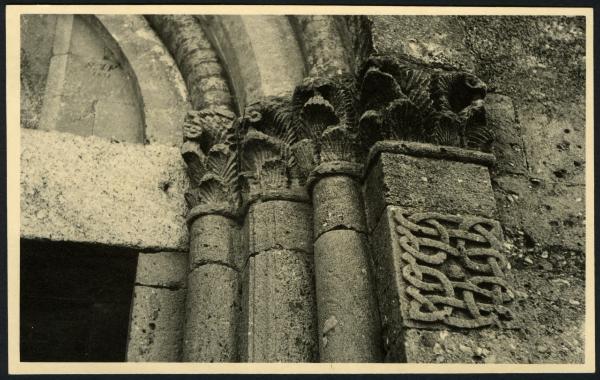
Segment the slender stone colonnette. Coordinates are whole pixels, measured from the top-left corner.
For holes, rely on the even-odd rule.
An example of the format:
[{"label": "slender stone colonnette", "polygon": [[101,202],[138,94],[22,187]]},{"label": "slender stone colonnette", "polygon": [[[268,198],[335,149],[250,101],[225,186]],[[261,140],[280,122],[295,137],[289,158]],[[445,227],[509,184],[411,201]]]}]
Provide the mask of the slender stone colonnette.
[{"label": "slender stone colonnette", "polygon": [[243,289],[243,315],[240,330],[242,360],[250,362],[315,362],[318,358],[316,332],[317,326],[316,315],[312,237],[311,208],[302,177],[290,148],[296,142],[299,120],[285,97],[270,97],[251,104],[246,108],[240,126],[241,174],[246,212],[242,242],[245,259]]}]

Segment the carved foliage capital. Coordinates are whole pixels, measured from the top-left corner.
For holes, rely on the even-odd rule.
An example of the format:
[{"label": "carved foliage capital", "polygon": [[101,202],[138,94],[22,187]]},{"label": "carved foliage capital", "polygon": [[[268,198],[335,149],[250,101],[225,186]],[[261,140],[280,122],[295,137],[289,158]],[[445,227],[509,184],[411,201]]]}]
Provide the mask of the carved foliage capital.
[{"label": "carved foliage capital", "polygon": [[413,141],[483,150],[487,150],[493,139],[493,133],[486,125],[483,101],[487,91],[485,83],[471,73],[443,71],[417,63],[385,56],[371,56],[357,76],[348,74],[308,77],[288,96],[264,98],[247,106],[242,117],[238,119],[225,107],[216,107],[188,112],[184,124],[183,156],[188,166],[193,189],[186,197],[192,207],[201,204],[227,204],[235,208],[240,204],[241,192],[258,194],[275,190],[301,189],[309,176],[320,165],[327,168],[359,166],[374,143],[383,140]]},{"label": "carved foliage capital", "polygon": [[356,130],[358,97],[355,78],[350,75],[336,75],[328,77],[310,77],[305,79],[303,83],[296,88],[292,97],[292,102],[299,111],[299,115],[301,122],[300,139],[293,149],[302,170],[306,173],[311,172],[317,165],[326,163],[339,161],[355,163],[359,160],[360,152],[358,151]]},{"label": "carved foliage capital", "polygon": [[240,120],[239,125],[241,164],[241,175],[244,180],[245,190],[253,194],[257,194],[272,190],[278,190],[298,187],[301,183],[295,159],[291,151],[291,146],[297,142],[299,126],[298,112],[294,108],[288,97],[269,97],[248,105],[244,111],[244,115]]},{"label": "carved foliage capital", "polygon": [[182,155],[187,165],[192,188],[186,195],[186,199],[190,207],[201,205],[223,205],[223,207],[230,207],[238,203],[239,192],[237,184],[238,180],[237,169],[236,136],[234,123],[235,115],[225,108],[217,107],[208,109],[188,111],[184,121],[184,142],[182,146]]},{"label": "carved foliage capital", "polygon": [[359,137],[366,150],[374,143],[381,140],[405,140],[483,150],[488,151],[493,140],[493,133],[486,125],[485,112],[483,100],[487,91],[486,84],[479,78],[469,73],[457,71],[444,71],[406,60],[383,56],[372,56],[367,61],[359,74],[360,104]]}]

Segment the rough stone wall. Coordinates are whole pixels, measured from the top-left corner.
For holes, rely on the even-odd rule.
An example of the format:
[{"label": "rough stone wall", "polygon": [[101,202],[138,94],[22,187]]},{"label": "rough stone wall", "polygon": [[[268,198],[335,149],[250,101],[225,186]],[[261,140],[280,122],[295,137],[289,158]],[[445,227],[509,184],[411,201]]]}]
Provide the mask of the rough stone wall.
[{"label": "rough stone wall", "polygon": [[[406,54],[444,69],[456,68],[474,73],[488,83],[489,91],[486,101],[488,120],[498,131],[499,137],[493,153],[500,159],[491,176],[501,221],[504,227],[517,289],[527,297],[522,303],[523,314],[527,316],[526,329],[528,347],[514,347],[514,355],[524,362],[583,362],[583,320],[585,220],[584,176],[585,118],[585,18],[567,17],[370,16],[373,50],[379,53]],[[349,25],[361,25],[355,19]]]}]

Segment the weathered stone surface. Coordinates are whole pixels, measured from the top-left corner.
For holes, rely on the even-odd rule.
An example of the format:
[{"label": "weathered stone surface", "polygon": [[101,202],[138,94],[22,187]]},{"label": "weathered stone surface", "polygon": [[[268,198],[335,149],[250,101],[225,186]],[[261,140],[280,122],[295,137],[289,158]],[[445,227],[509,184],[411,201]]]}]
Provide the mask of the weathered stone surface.
[{"label": "weathered stone surface", "polygon": [[372,231],[370,240],[373,265],[373,272],[376,283],[375,289],[380,312],[384,362],[406,362],[406,355],[404,343],[401,309],[398,295],[400,291],[399,284],[395,279],[399,272],[399,262],[390,254],[392,250],[393,223],[388,210],[388,206]]},{"label": "weathered stone surface", "polygon": [[170,290],[172,289],[151,287],[136,285],[133,296],[127,353],[127,361],[155,362],[175,362],[181,360],[181,344],[183,336],[183,322],[185,302],[185,289]]},{"label": "weathered stone surface", "polygon": [[316,304],[314,284],[313,259],[311,255],[280,249],[273,249],[250,257],[244,275],[243,305],[244,310],[240,330],[241,362],[317,362],[318,354]]},{"label": "weathered stone surface", "polygon": [[[100,243],[132,247],[140,249],[182,250],[187,248],[187,230],[184,217],[186,209],[182,195],[188,183],[178,149],[155,145],[117,144],[94,137],[85,138],[67,134],[21,129],[21,234],[22,238]],[[74,183],[74,178],[80,179]]]},{"label": "weathered stone surface", "polygon": [[348,56],[348,52],[341,37],[336,24],[336,18],[325,15],[293,15],[288,17],[293,27],[303,51],[309,70],[309,75],[326,75],[339,74],[351,71],[352,58]]},{"label": "weathered stone surface", "polygon": [[38,127],[43,101],[43,96],[51,58],[57,18],[56,15],[30,15],[21,15],[21,52],[20,56],[21,73],[20,77],[21,83],[21,94],[20,98],[21,118],[21,126],[24,128],[32,128],[34,129]]},{"label": "weathered stone surface", "polygon": [[[585,214],[586,190],[585,185],[569,186],[551,183],[539,189],[535,188],[523,202],[525,206],[522,211],[523,217],[523,231],[530,239],[530,243],[536,245],[536,251],[540,252],[546,249],[559,252],[570,251],[585,252],[586,221]],[[581,257],[578,261],[582,261],[585,257]]]},{"label": "weathered stone surface", "polygon": [[245,248],[247,256],[272,249],[280,249],[312,253],[313,249],[312,230],[312,208],[310,204],[282,200],[278,201],[257,202],[252,204],[246,216],[245,225],[246,231],[242,236],[242,244]]},{"label": "weathered stone surface", "polygon": [[[394,242],[398,240],[397,221],[394,217],[395,207],[387,207],[372,236],[374,270],[377,281],[378,298],[381,312],[385,359],[389,362],[456,362],[460,363],[483,362],[523,362],[523,358],[519,359],[514,353],[517,349],[507,350],[507,347],[521,346],[527,343],[522,331],[512,329],[520,325],[510,325],[501,324],[506,328],[500,329],[493,325],[486,328],[459,329],[438,327],[438,331],[431,331],[427,328],[413,328],[412,315],[401,311],[408,308],[408,298],[403,293],[407,285],[404,278],[400,246]],[[511,303],[511,307],[521,323],[523,319],[518,303]],[[502,340],[507,346],[502,346],[487,340],[493,337]],[[506,272],[506,281],[512,285],[512,273]],[[455,297],[465,297],[464,293],[457,292]],[[471,317],[459,313],[461,319]],[[479,298],[478,302],[488,302]],[[513,298],[516,292],[512,287]],[[431,322],[423,322],[429,325],[433,326]],[[524,300],[519,296],[519,303]],[[463,272],[468,270],[462,268]]]},{"label": "weathered stone surface", "polygon": [[490,181],[488,168],[480,165],[419,157],[414,157],[398,154],[382,153],[378,161],[373,165],[366,181],[364,191],[367,207],[367,217],[370,228],[374,227],[383,210],[386,205],[398,205],[412,211],[435,210],[439,212],[455,214],[470,214],[493,218],[496,212],[496,208]]},{"label": "weathered stone surface", "polygon": [[493,147],[493,152],[496,157],[496,164],[493,169],[495,175],[504,174],[519,174],[523,175],[527,173],[527,166],[521,128],[517,121],[513,102],[511,98],[507,96],[495,94],[489,94],[485,100],[485,106],[487,123],[494,132],[495,136]]},{"label": "weathered stone surface", "polygon": [[[56,38],[54,39],[55,51],[61,51],[53,56],[48,73],[48,78],[44,98],[45,103],[40,121],[40,129],[55,130],[82,135],[95,135],[123,141],[144,143],[144,119],[141,105],[143,100],[138,98],[134,76],[130,74],[127,62],[120,52],[118,45],[103,28],[98,28],[94,22],[95,18],[76,15],[64,15],[59,18]],[[120,123],[113,122],[121,119]]]},{"label": "weathered stone surface", "polygon": [[183,361],[190,362],[238,362],[236,334],[237,318],[239,307],[238,280],[238,272],[230,268],[217,264],[207,264],[193,270],[188,277],[188,294],[186,300],[186,315],[183,345]]},{"label": "weathered stone surface", "polygon": [[319,335],[320,362],[377,362],[381,360],[381,346],[379,314],[369,260],[367,254],[367,240],[364,234],[351,230],[333,230],[323,234],[315,241],[315,266]]},{"label": "weathered stone surface", "polygon": [[208,108],[215,106],[221,106],[231,109],[231,95],[228,88],[225,70],[220,63],[216,52],[198,21],[192,15],[147,15],[145,17],[164,43],[177,63],[178,69],[185,80],[192,106],[196,110]]},{"label": "weathered stone surface", "polygon": [[358,184],[355,179],[347,176],[330,176],[320,179],[313,189],[314,221],[314,225],[315,237],[319,237],[324,233],[336,229],[348,229],[360,232],[366,232],[364,212],[361,206],[363,204]]},{"label": "weathered stone surface", "polygon": [[[467,47],[461,39],[452,37],[462,32],[462,25],[456,21],[457,17],[439,16],[404,16],[391,16],[369,16],[372,28],[373,49],[379,53],[406,54],[429,63],[471,71],[475,69],[475,58],[470,55]],[[388,38],[393,35],[403,35],[405,38]],[[435,31],[444,31],[442,33]]]},{"label": "weathered stone surface", "polygon": [[[563,270],[553,271],[551,280],[547,278],[547,272],[539,267],[524,268],[513,262],[519,268],[508,273],[509,281],[517,297],[517,302],[514,307],[516,312],[522,317],[522,329],[510,330],[491,328],[466,332],[453,330],[430,331],[410,329],[406,329],[406,340],[403,345],[409,362],[475,363],[516,363],[520,364],[541,363],[584,363],[585,317],[578,309],[585,304],[584,295],[580,290],[584,285],[584,280],[575,277]],[[540,259],[536,258],[537,263],[541,263]]]},{"label": "weathered stone surface", "polygon": [[88,22],[97,26],[97,30],[103,28],[107,31],[111,38],[115,40],[135,76],[143,106],[145,127],[145,138],[149,144],[158,143],[173,146],[180,146],[182,139],[182,131],[181,126],[185,113],[189,108],[187,89],[180,73],[173,59],[163,44],[141,15],[97,15],[88,17]]},{"label": "weathered stone surface", "polygon": [[[97,101],[95,105],[96,112],[93,123],[93,135],[107,139],[111,139],[121,141],[131,141],[143,142],[143,134],[142,117],[139,109],[137,105],[126,104],[117,100],[109,100],[103,99]],[[117,125],[114,120],[120,120]]]},{"label": "weathered stone surface", "polygon": [[190,253],[189,268],[190,270],[200,265],[208,263],[219,263],[230,266],[234,268],[240,268],[243,261],[238,252],[236,241],[238,226],[232,219],[219,215],[204,215],[197,218],[190,226]]},{"label": "weathered stone surface", "polygon": [[220,56],[225,61],[234,91],[238,96],[238,105],[241,109],[265,96],[277,96],[288,93],[297,84],[301,81],[304,75],[304,66],[301,52],[291,26],[287,18],[270,15],[203,15],[198,17],[209,36]]},{"label": "weathered stone surface", "polygon": [[156,286],[174,289],[184,288],[186,286],[187,262],[187,254],[180,252],[160,252],[156,253],[140,253],[138,257],[136,277],[135,281],[137,285],[141,285]]},{"label": "weathered stone surface", "polygon": [[[522,132],[528,175],[535,191],[530,200],[512,203],[506,209],[501,204],[502,220],[511,220],[519,217],[514,211],[519,208],[539,226],[525,232],[540,245],[540,249],[570,249],[579,246],[578,251],[582,252],[584,230],[581,223],[585,208],[584,202],[573,202],[580,190],[571,190],[583,185],[585,169],[585,17],[549,17],[425,16],[369,16],[373,29],[373,46],[378,53],[400,54],[404,53],[432,64],[456,67],[475,72],[489,85],[490,93],[487,100],[491,101],[488,122],[494,122],[495,112],[505,110],[509,119],[513,116],[508,108],[494,103],[493,95],[500,97],[509,96],[513,99],[515,116]],[[498,169],[515,169],[506,165],[504,157],[511,163],[517,153],[510,143],[497,145],[494,151],[498,158]],[[502,127],[496,130],[497,140],[508,142],[514,140],[513,129]],[[582,219],[575,223],[560,223],[574,216]],[[401,32],[406,38],[398,39],[388,38]],[[544,204],[553,208],[548,213]],[[516,229],[518,224],[505,224]],[[505,192],[496,198],[505,197]]]}]

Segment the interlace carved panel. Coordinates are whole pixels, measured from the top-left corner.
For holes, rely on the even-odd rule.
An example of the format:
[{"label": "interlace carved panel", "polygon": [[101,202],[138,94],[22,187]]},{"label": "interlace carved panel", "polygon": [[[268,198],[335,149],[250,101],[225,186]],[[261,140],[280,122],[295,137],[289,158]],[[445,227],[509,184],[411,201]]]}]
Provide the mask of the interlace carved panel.
[{"label": "interlace carved panel", "polygon": [[502,251],[502,234],[500,225],[497,221],[479,217],[450,215],[431,212],[425,213],[410,213],[397,208],[393,212],[396,236],[394,243],[401,253],[400,259],[401,277],[401,310],[404,324],[410,327],[420,327],[443,328],[449,326],[461,328],[475,328],[493,325],[506,328],[516,327],[510,307],[514,297],[507,283],[504,272],[509,266]]}]

